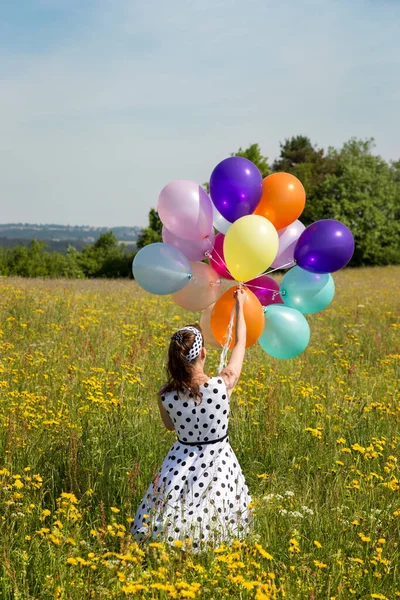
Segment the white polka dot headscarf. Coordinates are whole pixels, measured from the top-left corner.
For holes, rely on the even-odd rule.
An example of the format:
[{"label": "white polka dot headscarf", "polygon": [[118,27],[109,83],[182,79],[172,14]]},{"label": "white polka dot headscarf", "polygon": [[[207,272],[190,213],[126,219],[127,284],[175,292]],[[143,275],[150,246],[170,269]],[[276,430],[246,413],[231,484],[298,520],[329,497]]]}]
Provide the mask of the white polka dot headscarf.
[{"label": "white polka dot headscarf", "polygon": [[193,361],[200,355],[201,349],[203,345],[203,340],[201,332],[195,327],[188,326],[182,328],[173,334],[171,339],[180,343],[184,342],[183,341],[183,336],[181,332],[186,330],[191,332],[195,334],[195,339],[189,352],[185,357],[189,362]]}]

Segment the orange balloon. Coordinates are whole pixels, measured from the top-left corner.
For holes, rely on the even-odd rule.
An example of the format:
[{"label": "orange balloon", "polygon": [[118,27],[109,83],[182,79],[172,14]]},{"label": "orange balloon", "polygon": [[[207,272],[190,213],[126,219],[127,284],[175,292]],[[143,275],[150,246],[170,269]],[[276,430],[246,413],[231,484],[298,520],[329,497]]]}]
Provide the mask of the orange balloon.
[{"label": "orange balloon", "polygon": [[283,172],[278,172],[267,176],[263,181],[263,191],[261,199],[254,213],[262,216],[270,220],[277,230],[283,229],[295,221],[301,214],[305,205],[306,196],[304,188],[299,179],[289,173]]},{"label": "orange balloon", "polygon": [[[210,321],[212,332],[215,338],[221,345],[225,345],[227,338],[228,328],[232,312],[235,306],[236,301],[234,294],[237,288],[235,285],[225,292],[217,301],[212,312]],[[264,328],[264,314],[263,309],[257,297],[247,288],[245,288],[247,295],[243,308],[246,325],[246,348],[252,345],[259,339]],[[235,342],[236,315],[235,313],[234,324],[232,331],[232,337],[230,345],[230,349],[234,348]]]}]

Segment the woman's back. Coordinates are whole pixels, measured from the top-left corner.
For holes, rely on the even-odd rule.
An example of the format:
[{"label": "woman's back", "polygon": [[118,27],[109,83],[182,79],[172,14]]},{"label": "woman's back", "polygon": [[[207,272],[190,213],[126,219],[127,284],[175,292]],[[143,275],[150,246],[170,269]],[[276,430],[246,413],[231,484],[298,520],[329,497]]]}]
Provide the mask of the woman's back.
[{"label": "woman's back", "polygon": [[225,382],[221,377],[217,376],[200,385],[201,398],[196,397],[190,392],[185,393],[172,391],[161,397],[163,405],[174,424],[176,432],[180,441],[190,444],[213,441],[224,437],[228,432],[229,400]]}]

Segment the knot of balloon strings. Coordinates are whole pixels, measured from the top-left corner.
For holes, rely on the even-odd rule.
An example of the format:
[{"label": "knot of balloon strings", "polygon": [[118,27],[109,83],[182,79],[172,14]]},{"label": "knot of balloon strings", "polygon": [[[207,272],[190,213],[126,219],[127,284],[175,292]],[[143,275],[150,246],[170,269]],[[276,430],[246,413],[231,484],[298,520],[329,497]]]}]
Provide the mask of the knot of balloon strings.
[{"label": "knot of balloon strings", "polygon": [[227,356],[231,342],[232,338],[233,329],[235,313],[235,307],[233,307],[230,318],[229,324],[227,330],[226,337],[226,341],[221,354],[219,366],[219,372],[221,372],[227,363]]},{"label": "knot of balloon strings", "polygon": [[[227,356],[230,346],[232,338],[233,332],[234,319],[235,315],[236,307],[234,306],[231,313],[226,335],[226,341],[221,354],[219,366],[219,371],[220,373],[227,363]],[[240,291],[243,287],[243,282],[238,282],[238,288]]]}]

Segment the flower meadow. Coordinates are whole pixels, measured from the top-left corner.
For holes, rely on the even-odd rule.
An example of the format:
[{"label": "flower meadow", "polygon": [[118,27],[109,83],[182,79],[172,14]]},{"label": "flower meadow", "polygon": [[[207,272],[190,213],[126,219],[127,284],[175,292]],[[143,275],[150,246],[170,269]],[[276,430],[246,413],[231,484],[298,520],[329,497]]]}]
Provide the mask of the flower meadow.
[{"label": "flower meadow", "polygon": [[[161,540],[138,547],[129,534],[129,524],[144,493],[176,436],[162,427],[155,395],[163,380],[166,349],[173,330],[200,318],[177,307],[170,298],[147,295],[133,281],[51,281],[8,279],[0,280],[0,597],[5,600],[34,599],[83,600],[91,598],[196,599],[374,599],[389,600],[400,597],[400,405],[399,388],[400,322],[399,267],[345,270],[336,274],[336,298],[324,312],[308,317],[312,332],[309,347],[297,358],[286,362],[269,358],[257,344],[247,351],[242,377],[231,399],[230,441],[238,457],[252,495],[255,518],[254,530],[247,539],[192,554],[190,539],[170,545]],[[215,374],[220,352],[209,350],[208,373]]]}]

